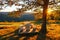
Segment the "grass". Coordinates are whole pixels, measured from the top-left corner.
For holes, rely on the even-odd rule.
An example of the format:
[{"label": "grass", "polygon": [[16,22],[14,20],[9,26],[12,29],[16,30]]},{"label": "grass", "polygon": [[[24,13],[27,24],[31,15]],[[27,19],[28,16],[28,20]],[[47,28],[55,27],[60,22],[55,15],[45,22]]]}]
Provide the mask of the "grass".
[{"label": "grass", "polygon": [[[5,39],[6,37],[8,38],[6,40],[10,40],[10,36],[11,36],[11,38],[17,39],[18,36],[17,35],[15,35],[15,37],[11,35],[13,35],[16,34],[13,32],[16,30],[20,27],[20,25],[24,24],[25,22],[0,22],[0,24],[11,24],[11,25],[0,25],[0,27],[4,27],[4,29],[0,29],[0,39],[2,35],[5,35],[5,36],[2,37],[2,39]],[[46,38],[47,40],[60,40],[60,23],[57,22],[57,23],[50,23],[50,24],[47,24],[47,34],[46,34],[47,38]],[[29,37],[28,40],[36,40],[37,37],[37,35],[33,36],[33,39],[32,39],[32,37]],[[32,23],[36,23],[36,25],[40,25],[41,28],[41,25],[38,22],[36,23],[36,22],[32,21]],[[23,40],[23,38],[25,38],[24,36],[23,38],[19,38],[20,39]],[[6,35],[7,33],[8,35]],[[11,33],[9,34],[9,33]],[[27,21],[26,21],[27,22]],[[31,22],[31,21],[30,22]],[[37,23],[38,23],[38,24]]]}]

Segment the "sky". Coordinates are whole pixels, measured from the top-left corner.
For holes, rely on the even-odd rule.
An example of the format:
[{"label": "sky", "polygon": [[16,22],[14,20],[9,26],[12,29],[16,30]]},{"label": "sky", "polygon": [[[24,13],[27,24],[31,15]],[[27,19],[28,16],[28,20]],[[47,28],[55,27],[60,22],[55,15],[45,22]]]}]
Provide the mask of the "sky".
[{"label": "sky", "polygon": [[[4,9],[0,10],[0,12],[7,12],[18,11],[17,7],[18,8],[21,9],[23,7],[21,6],[15,6],[15,4],[11,5],[13,6],[9,6],[5,5],[4,4],[3,8]],[[25,3],[21,1],[17,3],[23,4]],[[7,7],[4,8],[4,5],[5,6]],[[60,3],[57,4],[60,5]],[[30,9],[29,12],[31,11]],[[5,0],[3,0],[3,1],[4,1]],[[33,1],[34,1],[35,0],[33,0]],[[1,7],[1,6],[0,5],[0,7]]]},{"label": "sky", "polygon": [[11,5],[13,6],[8,6],[4,8],[1,10],[0,11],[1,12],[7,12],[18,11],[17,7],[18,8],[21,9],[22,7],[23,6],[19,6]]}]

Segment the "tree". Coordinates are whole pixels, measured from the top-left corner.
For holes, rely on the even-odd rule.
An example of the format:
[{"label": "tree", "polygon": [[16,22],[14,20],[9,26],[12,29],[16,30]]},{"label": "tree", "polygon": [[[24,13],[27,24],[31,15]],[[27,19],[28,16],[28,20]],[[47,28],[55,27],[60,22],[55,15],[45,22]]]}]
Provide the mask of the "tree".
[{"label": "tree", "polygon": [[47,31],[46,26],[46,21],[47,11],[49,0],[43,0],[44,4],[43,5],[43,21],[41,30],[39,32],[37,40],[46,40],[46,35]]},{"label": "tree", "polygon": [[3,4],[1,0],[0,3],[0,9],[2,9]]}]

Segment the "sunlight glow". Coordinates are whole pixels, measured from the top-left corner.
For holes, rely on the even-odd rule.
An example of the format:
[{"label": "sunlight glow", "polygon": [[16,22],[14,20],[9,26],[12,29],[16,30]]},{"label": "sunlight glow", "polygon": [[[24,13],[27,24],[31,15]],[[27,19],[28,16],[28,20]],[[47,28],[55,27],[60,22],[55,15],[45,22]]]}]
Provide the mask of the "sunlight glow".
[{"label": "sunlight glow", "polygon": [[47,13],[50,15],[53,10],[50,8],[48,8]]}]

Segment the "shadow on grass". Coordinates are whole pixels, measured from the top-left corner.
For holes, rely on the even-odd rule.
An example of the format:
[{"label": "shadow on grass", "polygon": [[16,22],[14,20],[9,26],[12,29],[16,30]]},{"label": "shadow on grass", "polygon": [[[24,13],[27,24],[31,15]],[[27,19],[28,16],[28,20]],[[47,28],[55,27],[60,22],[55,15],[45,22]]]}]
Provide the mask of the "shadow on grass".
[{"label": "shadow on grass", "polygon": [[[19,29],[16,30],[13,32],[0,36],[0,40],[19,40],[19,38],[23,37],[24,35],[25,37],[24,40],[27,40],[30,37],[34,36],[33,36],[38,34],[38,32],[34,32],[34,33],[23,33],[23,34],[18,34],[18,31]],[[14,33],[12,36],[9,36],[9,37],[4,37],[5,36],[9,35],[10,34]],[[17,35],[17,37],[15,38],[13,36],[16,36]],[[3,37],[4,37],[4,38]]]}]

